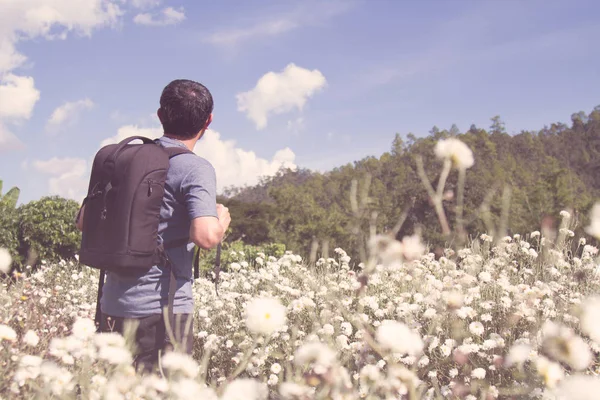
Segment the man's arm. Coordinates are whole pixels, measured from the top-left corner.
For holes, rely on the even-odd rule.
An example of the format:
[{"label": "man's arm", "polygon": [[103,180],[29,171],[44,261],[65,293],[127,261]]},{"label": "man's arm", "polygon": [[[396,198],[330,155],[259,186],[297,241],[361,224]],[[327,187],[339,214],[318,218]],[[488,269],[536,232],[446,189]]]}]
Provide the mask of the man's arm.
[{"label": "man's arm", "polygon": [[223,206],[222,204],[217,204],[217,210],[218,218],[210,216],[194,218],[192,221],[190,229],[190,238],[199,248],[208,249],[215,247],[221,242],[226,231],[231,221],[231,217],[228,208]]}]

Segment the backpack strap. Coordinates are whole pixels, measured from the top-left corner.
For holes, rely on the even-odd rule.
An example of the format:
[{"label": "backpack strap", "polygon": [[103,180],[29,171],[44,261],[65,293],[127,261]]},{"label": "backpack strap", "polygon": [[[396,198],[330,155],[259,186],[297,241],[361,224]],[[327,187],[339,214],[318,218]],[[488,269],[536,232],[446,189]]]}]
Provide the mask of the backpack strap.
[{"label": "backpack strap", "polygon": [[190,153],[194,154],[193,152],[186,148],[184,148],[179,146],[175,146],[173,147],[163,147],[163,148],[168,154],[170,159],[178,155],[183,154]]},{"label": "backpack strap", "polygon": [[217,297],[219,296],[218,289],[218,284],[220,275],[221,267],[221,244],[220,242],[217,246],[215,263],[214,270],[215,278],[214,276],[215,282],[215,290]]},{"label": "backpack strap", "polygon": [[100,333],[102,328],[102,319],[101,304],[100,306],[105,277],[105,270],[101,268],[98,284],[97,301],[95,317],[94,319],[96,327],[96,333]]}]

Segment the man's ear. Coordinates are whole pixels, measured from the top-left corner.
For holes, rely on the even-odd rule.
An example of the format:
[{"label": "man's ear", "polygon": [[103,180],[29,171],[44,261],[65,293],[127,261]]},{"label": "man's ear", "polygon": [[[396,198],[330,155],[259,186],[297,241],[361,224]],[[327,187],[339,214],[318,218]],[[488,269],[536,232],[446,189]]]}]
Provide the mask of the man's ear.
[{"label": "man's ear", "polygon": [[157,111],[157,115],[159,119],[159,120],[162,124],[162,110],[160,107]]},{"label": "man's ear", "polygon": [[213,120],[213,114],[211,113],[207,119],[206,123],[204,127],[204,129],[207,129],[212,122]]}]

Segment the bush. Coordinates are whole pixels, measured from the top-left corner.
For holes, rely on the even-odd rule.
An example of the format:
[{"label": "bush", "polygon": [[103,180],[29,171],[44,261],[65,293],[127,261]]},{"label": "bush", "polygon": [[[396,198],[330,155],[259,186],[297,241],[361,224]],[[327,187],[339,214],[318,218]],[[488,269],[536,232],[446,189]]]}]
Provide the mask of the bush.
[{"label": "bush", "polygon": [[[278,258],[282,257],[285,253],[286,249],[285,245],[280,243],[272,243],[255,246],[247,244],[241,241],[236,241],[232,242],[226,242],[222,244],[221,263],[223,270],[227,270],[230,264],[234,262],[238,262],[244,260],[249,260],[252,266],[256,268],[256,261],[257,257],[265,258],[271,256]],[[212,271],[216,260],[216,248],[209,251],[201,250],[200,259],[200,269],[203,271]]]},{"label": "bush", "polygon": [[77,229],[74,222],[79,206],[77,202],[56,196],[48,196],[19,207],[19,224],[20,256],[30,264],[34,264],[34,260],[41,260],[56,261],[62,259],[70,259],[79,251],[81,235]]}]

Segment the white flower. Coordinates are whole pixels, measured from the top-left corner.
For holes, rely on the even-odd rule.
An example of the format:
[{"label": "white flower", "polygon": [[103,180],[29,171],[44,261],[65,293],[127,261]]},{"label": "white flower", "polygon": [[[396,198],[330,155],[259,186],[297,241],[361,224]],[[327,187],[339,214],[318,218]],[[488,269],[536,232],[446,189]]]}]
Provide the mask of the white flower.
[{"label": "white flower", "polygon": [[123,347],[126,345],[125,338],[121,334],[114,332],[105,332],[94,335],[94,343],[100,348],[107,346],[118,347]]},{"label": "white flower", "polygon": [[521,344],[516,344],[511,347],[508,354],[506,358],[506,366],[519,365],[524,363],[528,359],[532,349],[529,345]]},{"label": "white flower", "polygon": [[530,238],[532,238],[532,239],[540,236],[540,232],[538,231],[533,231],[532,233],[531,231]]},{"label": "white flower", "polygon": [[324,325],[323,326],[323,333],[328,336],[332,336],[335,332],[335,331],[334,327],[330,324],[326,324]]},{"label": "white flower", "polygon": [[270,335],[284,326],[286,322],[286,308],[281,304],[279,300],[271,298],[258,298],[250,301],[246,308],[246,325],[251,332],[266,335]]},{"label": "white flower", "polygon": [[44,362],[41,366],[41,374],[45,382],[50,385],[51,392],[60,398],[66,391],[70,391],[74,387],[73,376],[68,370],[62,368],[51,362]]},{"label": "white flower", "polygon": [[479,280],[484,283],[490,282],[492,279],[491,275],[490,273],[486,271],[482,271],[478,276]]},{"label": "white flower", "polygon": [[189,378],[195,378],[198,373],[198,366],[194,360],[188,355],[172,351],[166,353],[162,358],[162,367],[173,372],[180,372],[184,375]]},{"label": "white flower", "polygon": [[582,305],[582,312],[580,316],[580,322],[582,331],[598,344],[600,344],[600,297],[596,296],[587,299]]},{"label": "white flower", "polygon": [[528,250],[528,252],[529,256],[535,259],[538,257],[538,253],[533,249],[532,248]]},{"label": "white flower", "polygon": [[279,374],[281,372],[282,368],[280,364],[279,363],[275,363],[271,365],[270,370],[271,372],[275,374]]},{"label": "white flower", "polygon": [[471,372],[471,376],[475,379],[484,379],[486,375],[486,373],[485,369],[481,368],[476,368]]},{"label": "white flower", "polygon": [[8,341],[13,342],[17,339],[17,335],[15,331],[10,327],[4,324],[0,325],[0,341],[4,340]]},{"label": "white flower", "polygon": [[169,388],[169,384],[167,380],[163,378],[153,374],[145,376],[142,381],[141,386],[154,390],[158,392],[163,393],[167,392]]},{"label": "white flower", "polygon": [[422,352],[424,344],[420,336],[409,328],[404,324],[399,322],[388,320],[384,320],[377,330],[376,335],[376,340],[385,348],[394,352],[416,356]]},{"label": "white flower", "polygon": [[99,348],[98,357],[100,359],[105,360],[111,364],[116,365],[129,364],[132,360],[131,354],[126,348],[113,346],[104,346]]},{"label": "white flower", "polygon": [[600,379],[596,376],[576,375],[572,375],[564,379],[560,384],[556,390],[557,398],[561,399],[578,400],[595,400],[600,392]]},{"label": "white flower", "polygon": [[497,343],[495,340],[487,339],[489,340],[485,340],[482,346],[484,350],[489,350],[493,349],[497,347]]},{"label": "white flower", "polygon": [[585,231],[596,239],[600,239],[600,202],[596,202],[592,208],[590,215],[590,225],[584,229]]},{"label": "white flower", "polygon": [[318,342],[311,342],[303,345],[297,349],[294,355],[294,363],[299,366],[311,365],[321,370],[330,368],[335,363],[336,357],[336,353],[325,344]]},{"label": "white flower", "polygon": [[409,236],[404,236],[401,242],[402,248],[402,252],[404,259],[410,261],[418,259],[423,255],[426,249],[424,245],[422,244],[420,236],[416,234]]},{"label": "white flower", "polygon": [[455,167],[459,169],[466,169],[472,167],[474,163],[473,153],[465,143],[455,138],[449,138],[447,139],[443,139],[437,142],[434,149],[436,156],[441,159],[450,159]]},{"label": "white flower", "polygon": [[86,339],[92,337],[96,331],[96,327],[94,321],[90,319],[86,318],[79,318],[74,322],[72,332],[74,337],[81,339]]},{"label": "white flower", "polygon": [[22,340],[25,345],[33,347],[37,346],[40,340],[39,336],[37,335],[35,331],[29,330],[28,330],[25,335],[24,335]]},{"label": "white flower", "polygon": [[351,336],[353,332],[353,328],[351,324],[348,322],[343,322],[340,324],[340,328],[343,334],[347,336]]},{"label": "white flower", "polygon": [[539,375],[543,378],[546,385],[550,388],[554,388],[560,380],[564,377],[564,373],[560,365],[556,363],[551,361],[544,357],[538,357],[536,361],[536,368]]},{"label": "white flower", "polygon": [[10,271],[12,263],[12,258],[8,250],[4,248],[0,248],[0,272],[4,273],[8,273]]},{"label": "white flower", "polygon": [[472,322],[469,326],[469,331],[475,335],[481,336],[484,332],[485,330],[483,325],[481,322],[475,321],[476,322]]},{"label": "white flower", "polygon": [[461,308],[463,304],[464,298],[463,294],[458,291],[452,291],[450,292],[443,292],[442,296],[448,307],[452,309],[457,309]]},{"label": "white flower", "polygon": [[[170,399],[172,398],[180,400],[194,400],[198,399],[207,400],[219,400],[214,390],[201,385],[200,383],[193,379],[184,378],[178,380],[171,385],[170,386],[170,391],[174,396],[165,397]],[[144,396],[144,398],[159,398],[159,396],[154,396],[148,397]],[[125,399],[127,397],[120,397],[121,399]],[[164,398],[161,395],[160,398]]]},{"label": "white flower", "polygon": [[279,381],[279,379],[277,375],[273,374],[272,373],[269,377],[268,381],[267,379],[267,383],[269,386],[273,386],[276,385]]},{"label": "white flower", "polygon": [[314,391],[314,389],[310,387],[298,384],[291,382],[285,382],[280,385],[279,389],[279,393],[283,399],[288,400],[297,400],[311,398]]},{"label": "white flower", "polygon": [[565,210],[561,210],[563,211],[560,211],[560,216],[564,219],[569,219],[571,216],[569,212]]},{"label": "white flower", "polygon": [[36,379],[39,375],[41,371],[40,367],[43,361],[43,359],[37,356],[25,355],[19,360],[19,367],[13,376],[13,380],[18,383],[19,386],[23,386],[27,380],[32,379]]},{"label": "white flower", "polygon": [[567,364],[575,370],[586,370],[592,361],[592,354],[586,342],[569,328],[547,321],[542,327],[542,338],[543,336],[542,346],[544,353],[553,359]]},{"label": "white flower", "polygon": [[485,234],[481,234],[480,237],[481,240],[485,242],[491,242],[493,241],[493,237],[489,235]]},{"label": "white flower", "polygon": [[220,400],[266,400],[268,395],[268,389],[264,384],[252,379],[237,379],[228,384]]},{"label": "white flower", "polygon": [[404,247],[400,242],[392,238],[388,235],[376,235],[370,239],[368,244],[369,246],[370,254],[378,257],[384,265],[388,265],[393,264],[402,260]]}]

